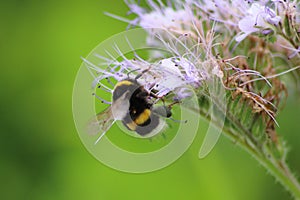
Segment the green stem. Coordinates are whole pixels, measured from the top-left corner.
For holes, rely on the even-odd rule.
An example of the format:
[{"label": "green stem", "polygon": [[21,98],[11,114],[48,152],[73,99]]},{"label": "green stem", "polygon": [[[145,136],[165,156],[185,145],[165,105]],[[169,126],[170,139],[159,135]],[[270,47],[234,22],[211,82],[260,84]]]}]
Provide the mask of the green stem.
[{"label": "green stem", "polygon": [[288,191],[293,195],[295,199],[300,199],[300,187],[299,183],[285,162],[286,161],[277,161],[274,155],[270,153],[270,157],[266,157],[263,153],[258,153],[257,150],[252,148],[252,145],[248,145],[245,141],[239,139],[231,133],[229,132],[225,132],[224,130],[225,135],[237,142],[237,144],[241,146],[244,149],[257,160],[259,161],[261,165],[267,169]]},{"label": "green stem", "polygon": [[286,189],[291,192],[295,199],[300,199],[300,185],[296,178],[291,171],[288,166],[285,160],[278,160],[272,155],[274,154],[270,154],[270,157],[262,157],[260,162],[263,166],[271,172],[275,178],[277,178]]},{"label": "green stem", "polygon": [[270,154],[270,157],[267,157],[260,153],[245,141],[246,140],[239,139],[239,137],[228,130],[224,129],[223,130],[224,135],[236,142],[237,144],[245,150],[251,155],[277,179],[293,196],[296,199],[300,199],[300,185],[299,183],[285,162],[286,161],[276,161],[276,160],[273,154]]},{"label": "green stem", "polygon": [[[246,142],[242,140],[237,140],[236,136],[233,141],[235,141],[251,155],[275,177],[289,192],[293,195],[295,199],[300,199],[300,184],[292,173],[285,161],[281,160],[277,160],[275,156],[269,151],[268,157],[262,152],[257,151],[257,149],[252,147],[254,145],[250,145]],[[232,138],[232,134],[229,132],[224,132],[226,136]]]},{"label": "green stem", "polygon": [[[237,121],[239,120],[233,120],[234,118],[229,117],[229,119],[227,114],[227,119],[238,129],[239,133],[235,133],[231,130],[227,129],[223,127],[223,131],[224,135],[232,140],[251,155],[264,167],[292,194],[295,199],[300,199],[300,185],[299,183],[293,174],[284,160],[278,160],[271,150],[266,146],[264,146],[267,154],[263,151],[262,145],[253,141],[253,136],[249,137],[249,132]],[[209,121],[211,121],[211,117],[199,109],[198,111],[201,115]],[[247,140],[243,137],[245,136],[248,138]],[[214,123],[217,125],[219,123]]]},{"label": "green stem", "polygon": [[[270,160],[275,158],[272,156],[271,158],[267,158],[258,153],[250,146],[246,144],[240,140],[237,140],[238,141],[238,145],[240,146],[249,153],[264,167],[285,187],[294,197],[296,199],[300,199],[300,187],[299,183],[290,170],[286,163],[282,161],[277,162],[273,162]],[[236,141],[236,138],[231,136],[233,135],[232,134],[228,132],[224,132],[226,136]]]}]

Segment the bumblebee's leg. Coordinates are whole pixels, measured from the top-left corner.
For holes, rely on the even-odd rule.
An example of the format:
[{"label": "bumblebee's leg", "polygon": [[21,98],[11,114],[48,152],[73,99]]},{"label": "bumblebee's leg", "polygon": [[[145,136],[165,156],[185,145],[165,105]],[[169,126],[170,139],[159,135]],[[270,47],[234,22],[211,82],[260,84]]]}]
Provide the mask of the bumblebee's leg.
[{"label": "bumblebee's leg", "polygon": [[177,120],[171,117],[167,118],[173,121],[173,122],[180,123],[187,123],[187,120]]},{"label": "bumblebee's leg", "polygon": [[[130,76],[131,72],[132,73],[140,70],[140,68],[132,70],[127,73],[127,77],[129,80]],[[135,79],[136,81],[136,78]]]},{"label": "bumblebee's leg", "polygon": [[162,99],[162,97],[160,97],[154,93],[152,92],[151,91],[149,95],[154,98],[158,99]]},{"label": "bumblebee's leg", "polygon": [[157,100],[153,102],[155,103],[153,104],[156,104],[160,99],[162,101],[163,105],[165,105],[165,101],[162,95],[162,97],[161,97],[152,92],[150,92],[149,96],[154,98]]},{"label": "bumblebee's leg", "polygon": [[182,102],[179,101],[176,101],[168,105],[168,108],[171,109],[172,107],[173,106]]}]

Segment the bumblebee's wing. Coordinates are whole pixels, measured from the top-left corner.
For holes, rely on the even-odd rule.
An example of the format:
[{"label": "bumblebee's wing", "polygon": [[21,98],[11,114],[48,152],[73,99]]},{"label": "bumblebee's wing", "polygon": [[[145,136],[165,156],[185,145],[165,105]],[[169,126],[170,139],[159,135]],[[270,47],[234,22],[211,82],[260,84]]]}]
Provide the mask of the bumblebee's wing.
[{"label": "bumblebee's wing", "polygon": [[113,124],[115,121],[114,116],[113,118],[111,107],[108,107],[107,109],[99,113],[92,119],[90,121],[88,124],[87,130],[88,134],[93,135],[95,135],[99,133],[101,134],[96,141],[95,144],[101,139]]}]

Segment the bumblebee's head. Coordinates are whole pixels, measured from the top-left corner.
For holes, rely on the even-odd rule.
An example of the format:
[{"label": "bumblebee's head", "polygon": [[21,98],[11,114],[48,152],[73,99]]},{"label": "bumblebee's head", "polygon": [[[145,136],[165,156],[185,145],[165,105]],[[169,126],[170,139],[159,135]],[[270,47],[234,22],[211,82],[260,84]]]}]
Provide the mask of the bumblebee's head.
[{"label": "bumblebee's head", "polygon": [[163,117],[168,118],[172,116],[171,107],[169,106],[162,105],[164,106],[158,106],[153,108],[153,112],[158,115]]}]

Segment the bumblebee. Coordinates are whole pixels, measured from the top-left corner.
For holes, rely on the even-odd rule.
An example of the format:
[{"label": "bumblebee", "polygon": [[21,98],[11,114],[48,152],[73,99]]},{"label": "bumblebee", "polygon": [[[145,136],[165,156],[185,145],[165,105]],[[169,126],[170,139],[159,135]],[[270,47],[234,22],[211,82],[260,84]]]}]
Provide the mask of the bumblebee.
[{"label": "bumblebee", "polygon": [[160,118],[160,116],[167,118],[171,117],[171,106],[159,106],[154,108],[153,104],[154,103],[150,101],[151,97],[155,98],[159,98],[154,94],[148,91],[134,79],[128,78],[118,82],[115,86],[113,90],[112,97],[112,103],[110,107],[96,115],[96,119],[92,120],[89,125],[89,133],[93,134],[102,133],[99,137],[95,143],[96,144],[113,124],[117,120],[121,120],[124,126],[130,131],[134,131],[141,136],[145,136],[152,135],[152,132],[161,125],[162,121]]}]

